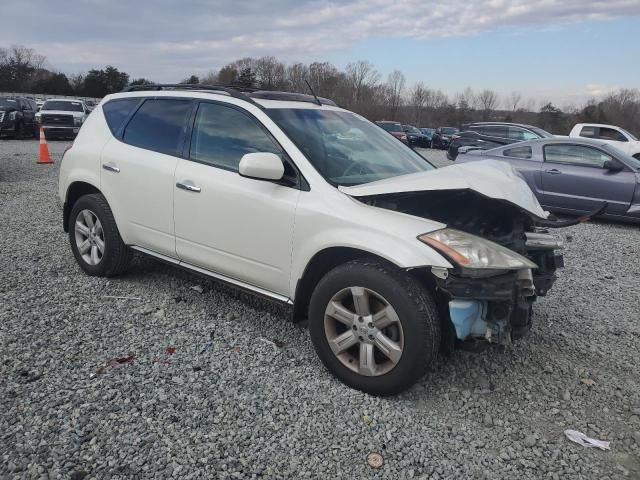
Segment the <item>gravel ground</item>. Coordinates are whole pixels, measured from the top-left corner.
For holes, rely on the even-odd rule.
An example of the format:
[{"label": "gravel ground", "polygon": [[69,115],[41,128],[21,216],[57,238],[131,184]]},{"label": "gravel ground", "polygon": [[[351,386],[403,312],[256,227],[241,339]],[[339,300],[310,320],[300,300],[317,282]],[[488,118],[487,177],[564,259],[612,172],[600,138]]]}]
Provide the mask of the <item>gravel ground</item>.
[{"label": "gravel ground", "polygon": [[[35,165],[37,141],[0,141],[0,478],[321,478],[472,478],[505,479],[640,478],[640,304],[640,245],[637,226],[593,223],[562,230],[567,243],[565,268],[549,297],[538,301],[532,334],[511,348],[476,354],[457,352],[441,360],[436,369],[409,392],[384,400],[347,389],[324,370],[314,352],[305,327],[289,323],[287,310],[145,257],[137,257],[129,274],[112,280],[86,277],[76,264],[61,226],[61,212],[56,199],[58,166]],[[587,449],[567,441],[562,432],[569,428],[612,443],[610,451]],[[370,452],[380,452],[385,464],[376,471],[365,460]],[[67,143],[49,142],[57,161]],[[442,151],[424,153],[444,165]],[[138,299],[114,299],[107,296],[126,296]]]}]

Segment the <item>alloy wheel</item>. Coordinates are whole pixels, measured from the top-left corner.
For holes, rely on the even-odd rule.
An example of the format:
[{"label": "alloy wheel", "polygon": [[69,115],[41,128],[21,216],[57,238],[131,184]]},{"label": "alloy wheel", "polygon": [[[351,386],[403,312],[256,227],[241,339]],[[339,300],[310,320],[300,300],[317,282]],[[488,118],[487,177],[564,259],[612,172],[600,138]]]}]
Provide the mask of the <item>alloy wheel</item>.
[{"label": "alloy wheel", "polygon": [[396,311],[384,297],[370,289],[355,286],[340,290],[332,298],[326,308],[324,318],[324,330],[329,346],[334,354],[344,366],[363,376],[378,376],[386,374],[396,366],[402,356],[404,345],[404,337],[401,323]]},{"label": "alloy wheel", "polygon": [[84,209],[77,215],[74,229],[76,246],[80,255],[85,262],[90,265],[97,265],[102,260],[105,250],[105,240],[102,225],[95,213],[88,209]]}]

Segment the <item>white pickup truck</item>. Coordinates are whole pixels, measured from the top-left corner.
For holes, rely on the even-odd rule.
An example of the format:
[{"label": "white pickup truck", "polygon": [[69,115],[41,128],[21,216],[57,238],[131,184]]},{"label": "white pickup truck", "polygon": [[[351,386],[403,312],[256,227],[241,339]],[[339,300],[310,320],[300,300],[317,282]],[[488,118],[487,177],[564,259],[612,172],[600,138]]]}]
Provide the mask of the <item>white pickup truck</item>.
[{"label": "white pickup truck", "polygon": [[610,125],[586,123],[581,123],[574,126],[569,135],[571,137],[581,137],[599,140],[611,144],[631,156],[640,159],[640,141],[633,135],[621,127]]},{"label": "white pickup truck", "polygon": [[73,99],[50,99],[45,101],[41,108],[35,116],[37,125],[43,128],[47,139],[55,137],[64,138],[75,138],[80,128],[91,111],[87,106],[84,101]]}]

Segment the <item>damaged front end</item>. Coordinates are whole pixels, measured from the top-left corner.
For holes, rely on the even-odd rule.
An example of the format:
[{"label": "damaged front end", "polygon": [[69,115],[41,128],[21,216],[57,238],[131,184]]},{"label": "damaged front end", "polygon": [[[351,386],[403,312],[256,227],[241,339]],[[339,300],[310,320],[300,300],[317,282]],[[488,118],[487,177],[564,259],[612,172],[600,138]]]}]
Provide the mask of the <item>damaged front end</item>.
[{"label": "damaged front end", "polygon": [[446,229],[423,235],[418,239],[437,250],[450,261],[454,269],[432,268],[428,272],[435,283],[442,314],[449,317],[452,335],[460,346],[475,348],[488,343],[507,344],[527,333],[531,327],[533,304],[537,297],[546,295],[556,279],[556,270],[564,266],[562,253],[563,243],[561,238],[548,232],[549,222],[510,202],[487,197],[471,190],[441,191],[406,192],[358,198],[369,205],[397,211],[438,221],[447,225]]}]

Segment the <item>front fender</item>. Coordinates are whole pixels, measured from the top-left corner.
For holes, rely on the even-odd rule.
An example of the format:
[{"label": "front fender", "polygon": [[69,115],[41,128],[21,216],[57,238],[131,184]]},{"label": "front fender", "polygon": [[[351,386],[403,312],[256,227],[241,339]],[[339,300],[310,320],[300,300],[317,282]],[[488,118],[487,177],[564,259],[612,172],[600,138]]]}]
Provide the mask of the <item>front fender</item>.
[{"label": "front fender", "polygon": [[321,231],[310,237],[306,237],[304,244],[298,246],[293,258],[290,285],[290,296],[294,298],[298,280],[303,277],[306,267],[312,259],[317,254],[327,249],[338,247],[355,249],[384,259],[402,269],[409,269],[428,266],[434,266],[446,268],[453,267],[448,261],[432,248],[422,243],[415,237],[411,237],[403,241],[392,235],[385,235],[371,236],[361,229],[351,228],[332,228]]}]

